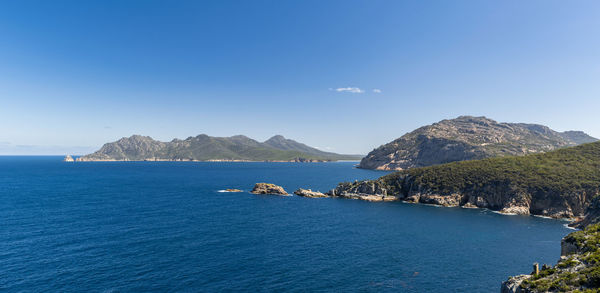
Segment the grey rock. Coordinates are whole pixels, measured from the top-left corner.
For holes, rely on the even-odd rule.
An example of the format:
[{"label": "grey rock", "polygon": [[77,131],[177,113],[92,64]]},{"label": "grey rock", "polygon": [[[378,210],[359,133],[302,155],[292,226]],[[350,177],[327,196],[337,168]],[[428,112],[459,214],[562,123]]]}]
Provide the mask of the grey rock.
[{"label": "grey rock", "polygon": [[265,194],[282,195],[286,196],[289,195],[284,189],[283,187],[275,185],[276,184],[266,183],[256,183],[254,187],[251,192],[251,193],[256,194]]},{"label": "grey rock", "polygon": [[580,131],[557,132],[545,126],[533,124],[515,123],[499,123],[485,117],[462,116],[455,119],[443,120],[437,123],[419,128],[389,143],[376,148],[361,160],[359,167],[366,169],[393,170],[402,170],[417,167],[421,167],[457,161],[480,159],[492,157],[529,154],[549,151],[559,148],[577,145],[598,140]]}]

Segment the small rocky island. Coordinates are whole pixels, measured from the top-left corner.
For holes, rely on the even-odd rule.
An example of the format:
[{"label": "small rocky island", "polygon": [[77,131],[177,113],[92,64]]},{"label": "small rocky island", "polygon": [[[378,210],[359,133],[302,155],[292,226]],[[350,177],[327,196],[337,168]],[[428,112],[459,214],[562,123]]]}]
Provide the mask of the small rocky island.
[{"label": "small rocky island", "polygon": [[75,161],[72,157],[71,155],[66,155],[64,159],[62,160],[65,162],[75,162]]},{"label": "small rocky island", "polygon": [[283,187],[274,184],[268,183],[256,183],[254,187],[250,192],[254,194],[271,194],[276,195],[289,196],[289,194],[285,191]]},{"label": "small rocky island", "polygon": [[313,191],[310,189],[303,189],[301,188],[297,190],[293,193],[299,196],[311,198],[325,198],[330,196],[328,195],[317,191]]}]

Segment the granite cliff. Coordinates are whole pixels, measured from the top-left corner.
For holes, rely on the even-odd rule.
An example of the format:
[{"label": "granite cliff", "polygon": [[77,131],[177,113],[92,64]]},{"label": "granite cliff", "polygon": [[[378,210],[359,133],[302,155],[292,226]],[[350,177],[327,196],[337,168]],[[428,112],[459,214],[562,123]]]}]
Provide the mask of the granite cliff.
[{"label": "granite cliff", "polygon": [[189,137],[185,140],[175,139],[169,142],[163,142],[155,140],[148,136],[135,135],[122,138],[115,142],[105,144],[97,152],[78,158],[77,161],[281,161],[304,162],[317,162],[341,160],[358,160],[362,156],[354,155],[343,155],[325,152],[277,135],[264,142],[259,142],[242,135],[227,137],[213,137],[204,134],[193,137]]},{"label": "granite cliff", "polygon": [[419,128],[389,143],[376,148],[361,160],[359,167],[366,169],[391,170],[402,170],[417,167],[423,167],[457,161],[472,160],[494,157],[522,155],[545,152],[561,148],[597,141],[598,140],[580,131],[557,132],[545,126],[535,124],[513,123],[499,123],[485,117],[462,116],[455,119],[444,120],[430,125]]}]

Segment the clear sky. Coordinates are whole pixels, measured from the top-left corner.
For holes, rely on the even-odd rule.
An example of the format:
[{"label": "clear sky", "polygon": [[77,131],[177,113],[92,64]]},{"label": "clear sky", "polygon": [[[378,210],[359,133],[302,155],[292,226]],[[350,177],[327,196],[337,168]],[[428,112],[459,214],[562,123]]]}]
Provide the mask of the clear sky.
[{"label": "clear sky", "polygon": [[557,130],[581,130],[600,138],[600,1],[485,1],[381,1],[375,0],[303,1],[33,1],[0,1],[0,154],[79,154],[93,151],[104,143],[135,134],[148,135],[163,141],[206,133],[213,136],[246,135],[261,141],[278,134],[324,149],[342,153],[365,153],[420,126],[460,115],[482,115],[499,121],[540,123]]}]

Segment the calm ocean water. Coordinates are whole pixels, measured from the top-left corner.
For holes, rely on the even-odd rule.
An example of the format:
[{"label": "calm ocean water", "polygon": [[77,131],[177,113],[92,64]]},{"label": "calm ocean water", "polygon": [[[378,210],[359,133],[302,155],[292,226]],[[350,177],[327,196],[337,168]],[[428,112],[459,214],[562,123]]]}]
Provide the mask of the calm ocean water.
[{"label": "calm ocean water", "polygon": [[287,163],[104,162],[92,163],[62,163],[62,157],[0,157],[0,290],[11,292],[26,291],[38,292],[225,291],[308,291],[499,292],[500,283],[510,275],[530,272],[532,262],[555,263],[560,253],[560,238],[570,232],[561,221],[533,217],[505,216],[483,210],[438,207],[400,203],[376,203],[339,199],[309,199],[297,197],[258,196],[247,193],[218,193],[224,188],[237,188],[249,191],[255,182],[270,182],[284,186],[289,193],[300,187],[328,190],[338,182],[379,177],[385,173],[355,169],[350,162],[313,164]]}]

